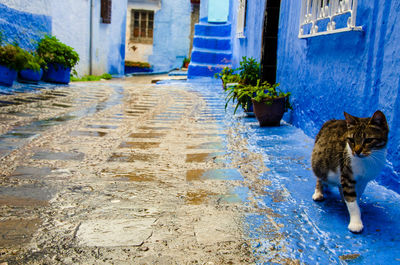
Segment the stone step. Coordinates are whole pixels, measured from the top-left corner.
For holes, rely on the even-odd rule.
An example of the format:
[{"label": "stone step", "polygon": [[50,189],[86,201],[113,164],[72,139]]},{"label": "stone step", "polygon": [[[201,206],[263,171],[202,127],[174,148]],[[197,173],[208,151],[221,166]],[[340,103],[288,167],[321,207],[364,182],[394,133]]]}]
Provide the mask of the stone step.
[{"label": "stone step", "polygon": [[232,56],[232,54],[230,50],[225,50],[219,51],[221,50],[202,49],[194,48],[192,51],[191,61],[195,63],[208,64],[231,64]]},{"label": "stone step", "polygon": [[224,37],[229,37],[231,34],[231,24],[229,23],[220,24],[216,24],[200,22],[201,23],[196,24],[195,27],[195,33],[197,36]]}]

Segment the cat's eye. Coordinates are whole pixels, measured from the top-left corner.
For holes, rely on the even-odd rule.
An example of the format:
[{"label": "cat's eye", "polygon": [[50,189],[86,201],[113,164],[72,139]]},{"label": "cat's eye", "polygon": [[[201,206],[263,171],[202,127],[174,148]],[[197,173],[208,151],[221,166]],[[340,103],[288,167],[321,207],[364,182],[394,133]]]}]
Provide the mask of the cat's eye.
[{"label": "cat's eye", "polygon": [[365,140],[364,138],[364,143],[368,144],[373,142],[375,139],[376,138],[366,138]]}]

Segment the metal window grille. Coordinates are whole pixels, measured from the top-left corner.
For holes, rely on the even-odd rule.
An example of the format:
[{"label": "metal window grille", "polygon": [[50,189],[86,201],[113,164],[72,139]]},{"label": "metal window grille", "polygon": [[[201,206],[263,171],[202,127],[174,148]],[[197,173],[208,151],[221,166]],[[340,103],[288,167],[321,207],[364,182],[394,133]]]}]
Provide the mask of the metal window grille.
[{"label": "metal window grille", "polygon": [[111,24],[111,20],[112,6],[112,0],[101,0],[101,15],[102,23],[109,24]]},{"label": "metal window grille", "polygon": [[357,0],[302,0],[302,5],[301,10],[300,21],[299,38],[304,38],[335,33],[354,30],[362,30],[361,27],[356,26],[357,4]]},{"label": "metal window grille", "polygon": [[247,0],[239,0],[238,13],[237,20],[236,37],[239,38],[245,38],[244,32],[246,21],[246,4]]},{"label": "metal window grille", "polygon": [[131,41],[132,41],[140,43],[152,43],[153,41],[153,35],[154,15],[154,11],[146,10],[131,10]]}]

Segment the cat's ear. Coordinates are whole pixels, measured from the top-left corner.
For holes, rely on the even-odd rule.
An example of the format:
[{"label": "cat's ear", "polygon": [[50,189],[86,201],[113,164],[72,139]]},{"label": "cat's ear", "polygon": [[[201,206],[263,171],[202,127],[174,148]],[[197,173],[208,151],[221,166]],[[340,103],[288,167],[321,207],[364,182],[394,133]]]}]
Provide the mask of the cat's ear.
[{"label": "cat's ear", "polygon": [[386,127],[387,125],[387,123],[385,115],[379,110],[377,110],[373,115],[371,118],[369,123],[375,125],[382,127]]},{"label": "cat's ear", "polygon": [[345,118],[347,125],[347,126],[351,126],[356,125],[357,121],[357,118],[345,112],[344,113]]}]

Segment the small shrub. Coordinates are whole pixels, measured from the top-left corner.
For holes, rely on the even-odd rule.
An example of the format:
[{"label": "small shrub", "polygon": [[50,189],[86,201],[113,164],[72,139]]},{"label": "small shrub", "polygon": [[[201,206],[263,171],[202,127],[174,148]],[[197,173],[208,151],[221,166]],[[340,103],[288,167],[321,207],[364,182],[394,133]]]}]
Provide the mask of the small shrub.
[{"label": "small shrub", "polygon": [[73,68],[77,64],[79,60],[79,56],[77,52],[71,47],[65,44],[60,41],[54,36],[50,36],[46,35],[43,39],[40,40],[37,51],[38,55],[43,58],[47,65],[51,63],[63,65],[65,67],[69,68]]}]

